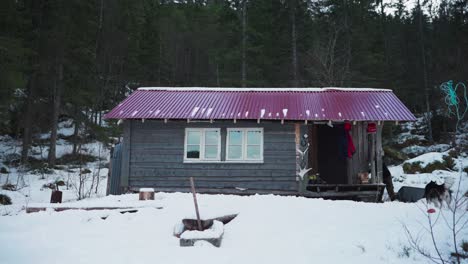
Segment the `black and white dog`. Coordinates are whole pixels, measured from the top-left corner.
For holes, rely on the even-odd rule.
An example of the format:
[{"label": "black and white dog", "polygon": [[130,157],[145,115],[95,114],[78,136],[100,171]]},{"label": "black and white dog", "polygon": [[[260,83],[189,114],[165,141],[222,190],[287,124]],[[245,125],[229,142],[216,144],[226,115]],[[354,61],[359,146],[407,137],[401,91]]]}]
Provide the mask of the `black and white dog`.
[{"label": "black and white dog", "polygon": [[426,185],[425,190],[424,196],[426,199],[427,203],[432,203],[437,207],[441,208],[442,207],[444,202],[450,207],[452,196],[450,188],[446,183],[440,185],[433,181],[431,181]]}]

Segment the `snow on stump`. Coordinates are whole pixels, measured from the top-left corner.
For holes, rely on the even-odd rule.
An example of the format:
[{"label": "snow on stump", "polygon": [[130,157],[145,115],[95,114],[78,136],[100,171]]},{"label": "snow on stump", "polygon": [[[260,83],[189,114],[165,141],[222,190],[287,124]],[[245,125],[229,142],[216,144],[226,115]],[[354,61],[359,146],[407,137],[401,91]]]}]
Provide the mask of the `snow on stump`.
[{"label": "snow on stump", "polygon": [[139,200],[154,200],[154,189],[152,188],[140,188],[139,193]]},{"label": "snow on stump", "polygon": [[221,246],[222,237],[224,232],[224,225],[221,221],[213,220],[213,224],[210,228],[203,231],[193,230],[188,230],[184,232],[180,235],[180,246],[185,247],[189,246],[193,246],[199,241],[205,241],[217,247]]}]

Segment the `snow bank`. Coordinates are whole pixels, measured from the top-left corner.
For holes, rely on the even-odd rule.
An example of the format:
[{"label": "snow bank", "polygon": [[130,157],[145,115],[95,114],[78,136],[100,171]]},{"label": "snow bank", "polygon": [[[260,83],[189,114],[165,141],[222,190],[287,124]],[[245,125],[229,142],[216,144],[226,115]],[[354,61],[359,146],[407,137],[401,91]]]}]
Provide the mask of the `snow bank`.
[{"label": "snow bank", "polygon": [[425,166],[436,161],[438,161],[442,162],[443,161],[443,157],[447,154],[436,152],[430,152],[408,160],[404,162],[407,163],[411,163],[420,162],[422,166]]},{"label": "snow bank", "polygon": [[425,153],[432,152],[444,152],[450,149],[451,146],[447,144],[436,144],[438,145],[424,146],[414,145],[403,148],[401,151],[406,154],[420,155]]}]

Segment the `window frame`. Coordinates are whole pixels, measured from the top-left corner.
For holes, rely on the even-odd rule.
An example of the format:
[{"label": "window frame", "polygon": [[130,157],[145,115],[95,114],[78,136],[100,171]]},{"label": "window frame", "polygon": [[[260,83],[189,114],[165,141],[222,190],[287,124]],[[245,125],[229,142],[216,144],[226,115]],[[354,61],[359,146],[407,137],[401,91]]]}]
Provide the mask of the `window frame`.
[{"label": "window frame", "polygon": [[[226,154],[225,158],[226,162],[249,163],[263,163],[264,159],[264,132],[263,128],[246,128],[238,127],[240,128],[230,127],[232,128],[227,128],[226,133]],[[229,159],[229,146],[230,148],[229,135],[230,131],[242,131],[242,135],[241,150],[242,151],[240,159]],[[260,159],[252,159],[247,157],[247,147],[250,145],[247,143],[248,131],[257,131],[261,132],[260,144],[249,144],[252,146],[260,146]]]},{"label": "window frame", "polygon": [[[184,151],[183,155],[184,155],[183,161],[188,163],[193,162],[191,163],[216,162],[220,162],[221,160],[221,129],[219,128],[197,128],[194,127],[190,128],[185,128],[184,143]],[[205,135],[207,131],[214,131],[218,132],[217,149],[217,154],[216,158],[211,159],[207,158],[205,158]],[[188,134],[192,131],[200,132],[200,154],[199,158],[188,158],[187,156],[188,144]],[[212,146],[214,145],[210,145],[208,146]],[[189,144],[192,145],[194,144]]]}]

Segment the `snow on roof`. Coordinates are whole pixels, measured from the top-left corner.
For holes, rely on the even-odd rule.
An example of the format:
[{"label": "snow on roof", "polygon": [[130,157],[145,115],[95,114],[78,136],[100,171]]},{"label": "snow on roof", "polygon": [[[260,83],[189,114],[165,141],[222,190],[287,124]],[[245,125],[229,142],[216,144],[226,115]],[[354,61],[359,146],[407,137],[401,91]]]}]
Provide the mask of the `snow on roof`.
[{"label": "snow on roof", "polygon": [[356,121],[410,121],[415,120],[414,116],[391,90],[385,89],[361,88],[339,88],[335,87],[319,88],[217,88],[195,87],[145,87],[137,90],[105,116],[105,118],[122,119],[185,119],[208,120],[222,119],[273,120],[309,120],[313,121],[326,120],[341,121],[345,120]]}]

